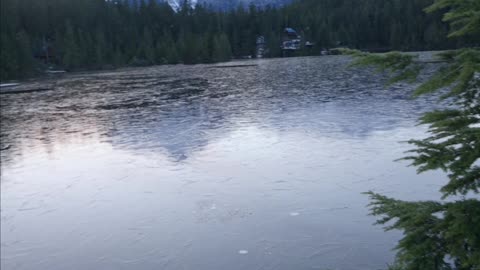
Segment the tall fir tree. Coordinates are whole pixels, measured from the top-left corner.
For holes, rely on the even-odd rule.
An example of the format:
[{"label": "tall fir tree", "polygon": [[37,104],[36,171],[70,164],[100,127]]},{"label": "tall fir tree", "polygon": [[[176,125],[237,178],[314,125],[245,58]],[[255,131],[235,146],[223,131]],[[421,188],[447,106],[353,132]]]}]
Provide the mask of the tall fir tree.
[{"label": "tall fir tree", "polygon": [[[386,225],[386,230],[403,230],[403,238],[398,242],[396,260],[391,269],[402,270],[430,269],[435,270],[465,270],[480,269],[480,201],[476,195],[480,190],[480,102],[480,48],[464,48],[440,53],[437,56],[444,64],[430,79],[420,85],[415,92],[415,96],[446,90],[442,97],[451,101],[450,108],[426,113],[420,120],[420,124],[428,125],[430,136],[422,140],[410,140],[411,145],[416,146],[405,159],[412,161],[412,165],[417,166],[419,173],[431,170],[443,170],[450,180],[440,189],[444,201],[429,201],[413,202],[397,200],[372,192],[367,192],[372,200],[370,205],[372,215],[379,216],[378,224]],[[444,21],[449,22],[451,27],[450,37],[465,38],[469,36],[476,38],[480,33],[480,2],[465,0],[438,0],[425,10],[429,12],[441,11],[445,12]],[[375,65],[381,70],[393,72],[392,83],[404,80],[414,81],[423,67],[415,56],[395,52],[382,55],[375,55],[345,50],[357,58],[356,65]]]},{"label": "tall fir tree", "polygon": [[226,61],[230,60],[232,56],[230,42],[229,44],[228,38],[225,33],[221,33],[214,38],[213,45],[213,56],[212,54],[213,61],[219,62]]},{"label": "tall fir tree", "polygon": [[63,43],[63,51],[62,62],[67,68],[72,69],[79,67],[81,64],[82,59],[81,58],[81,49],[78,43],[79,43],[76,36],[75,31],[71,23],[68,20],[65,25],[65,31]]}]

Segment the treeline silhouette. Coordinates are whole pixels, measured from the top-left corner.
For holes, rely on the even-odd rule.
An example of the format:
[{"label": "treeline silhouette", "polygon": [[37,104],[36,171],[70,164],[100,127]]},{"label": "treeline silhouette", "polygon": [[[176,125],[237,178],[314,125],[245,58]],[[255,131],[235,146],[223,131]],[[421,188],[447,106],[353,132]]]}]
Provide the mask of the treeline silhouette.
[{"label": "treeline silhouette", "polygon": [[135,65],[174,64],[179,63],[191,64],[227,61],[235,57],[256,56],[256,37],[265,36],[265,57],[277,57],[282,55],[280,47],[283,29],[288,26],[296,29],[303,39],[314,43],[313,48],[299,50],[298,55],[318,55],[324,48],[345,47],[372,50],[428,50],[454,48],[467,41],[449,41],[445,38],[448,28],[436,14],[428,15],[421,11],[434,0],[298,0],[289,5],[277,8],[268,6],[260,9],[254,5],[238,7],[229,11],[219,11],[210,6],[198,6],[194,8],[185,3],[180,10],[174,11],[167,3],[154,0],[40,0],[1,0],[1,26],[0,76],[2,80],[30,76],[49,67],[60,67],[68,70],[97,69]]}]

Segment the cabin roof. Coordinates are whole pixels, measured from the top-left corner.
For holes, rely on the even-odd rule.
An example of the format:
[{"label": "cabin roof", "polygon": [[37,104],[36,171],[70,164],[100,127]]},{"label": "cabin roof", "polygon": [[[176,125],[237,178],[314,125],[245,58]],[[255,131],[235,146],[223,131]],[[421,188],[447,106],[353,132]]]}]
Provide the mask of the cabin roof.
[{"label": "cabin roof", "polygon": [[292,28],[285,28],[285,32],[286,32],[290,34],[296,34],[296,31]]}]

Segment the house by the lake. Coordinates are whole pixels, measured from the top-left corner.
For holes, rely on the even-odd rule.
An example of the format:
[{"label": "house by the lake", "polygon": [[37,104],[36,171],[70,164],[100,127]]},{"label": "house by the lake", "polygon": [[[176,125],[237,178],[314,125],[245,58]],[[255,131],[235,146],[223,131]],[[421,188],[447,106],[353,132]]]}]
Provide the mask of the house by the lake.
[{"label": "house by the lake", "polygon": [[290,52],[296,51],[301,49],[301,36],[292,28],[285,28],[283,32],[281,49],[285,52],[291,51]]},{"label": "house by the lake", "polygon": [[266,54],[268,50],[267,50],[265,37],[263,36],[258,36],[256,40],[256,58],[263,58]]}]

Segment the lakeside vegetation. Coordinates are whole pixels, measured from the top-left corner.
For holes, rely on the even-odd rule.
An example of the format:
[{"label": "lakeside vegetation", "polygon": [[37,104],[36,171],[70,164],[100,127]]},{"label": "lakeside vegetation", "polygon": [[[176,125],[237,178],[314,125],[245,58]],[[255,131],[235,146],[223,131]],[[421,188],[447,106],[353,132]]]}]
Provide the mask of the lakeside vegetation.
[{"label": "lakeside vegetation", "polygon": [[[409,160],[417,167],[419,173],[432,170],[442,170],[447,174],[449,181],[440,188],[443,201],[422,201],[416,202],[399,200],[372,192],[367,193],[371,199],[371,214],[379,217],[377,224],[384,225],[386,230],[402,230],[403,236],[396,247],[397,253],[395,262],[390,269],[395,270],[415,270],[420,269],[443,270],[471,270],[480,269],[480,202],[478,196],[480,188],[480,48],[462,48],[440,53],[436,56],[443,64],[436,73],[418,87],[414,95],[418,96],[443,91],[442,100],[448,100],[451,106],[445,109],[428,112],[421,117],[420,124],[429,125],[429,136],[422,140],[412,140],[408,142],[415,146],[404,159]],[[450,24],[449,38],[460,38],[465,37],[478,38],[480,34],[480,1],[460,0],[437,0],[425,10],[429,12],[444,12],[443,20]],[[381,71],[387,71],[393,74],[392,83],[404,80],[414,82],[424,66],[416,60],[416,56],[403,54],[394,52],[382,55],[374,55],[356,51],[344,50],[358,59],[353,65],[377,67]]]},{"label": "lakeside vegetation", "polygon": [[448,26],[440,20],[441,13],[424,14],[421,10],[434,0],[298,0],[284,7],[259,9],[252,5],[246,7],[242,6],[230,11],[215,11],[213,7],[199,6],[192,8],[185,1],[183,7],[176,13],[168,4],[152,0],[123,0],[119,1],[89,0],[76,1],[68,0],[0,0],[1,8],[0,80],[15,79],[33,75],[51,66],[69,70],[99,69],[125,66],[185,63],[189,64],[228,61],[233,57],[238,58],[255,55],[257,36],[264,36],[266,41],[266,57],[281,57],[280,45],[282,32],[285,27],[294,27],[304,39],[314,43],[313,48],[303,48],[297,55],[318,55],[324,48],[343,47],[370,50],[433,50],[454,48],[479,42],[471,38],[452,41],[447,39]]}]

